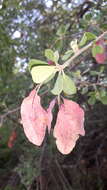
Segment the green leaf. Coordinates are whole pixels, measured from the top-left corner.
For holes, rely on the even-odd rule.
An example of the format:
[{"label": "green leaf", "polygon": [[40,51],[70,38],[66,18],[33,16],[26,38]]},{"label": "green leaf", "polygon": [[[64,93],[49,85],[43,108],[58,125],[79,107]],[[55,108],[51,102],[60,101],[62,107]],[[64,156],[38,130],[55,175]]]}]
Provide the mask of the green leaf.
[{"label": "green leaf", "polygon": [[48,60],[54,61],[54,52],[50,49],[46,49],[45,52],[45,56],[46,56]]},{"label": "green leaf", "polygon": [[35,66],[39,66],[42,65],[40,66],[44,65],[48,65],[47,62],[36,59],[31,59],[29,62],[29,70],[33,69],[31,68]]},{"label": "green leaf", "polygon": [[96,95],[96,99],[97,99],[103,103],[105,106],[107,103],[107,95],[105,90],[104,89],[100,91],[97,91]]},{"label": "green leaf", "polygon": [[88,95],[89,96],[95,96],[95,92],[96,93],[94,90],[93,92],[89,92]]},{"label": "green leaf", "polygon": [[97,54],[102,54],[103,52],[103,48],[101,46],[95,45],[94,45],[92,49],[92,54],[94,58],[96,55]]},{"label": "green leaf", "polygon": [[60,52],[56,51],[54,53],[54,59],[55,63],[58,63],[59,57],[59,53]]},{"label": "green leaf", "polygon": [[73,79],[72,81],[71,78],[65,74],[63,74],[63,89],[64,93],[65,93],[69,95],[75,94],[76,92],[76,87],[74,81],[73,83]]},{"label": "green leaf", "polygon": [[79,44],[80,47],[83,46],[89,41],[96,39],[96,35],[90,32],[86,32],[86,34],[85,32]]},{"label": "green leaf", "polygon": [[96,91],[95,94],[96,99],[99,100],[100,100],[101,96],[99,91]]},{"label": "green leaf", "polygon": [[94,105],[96,102],[96,97],[95,96],[91,96],[88,100],[88,102],[90,105]]},{"label": "green leaf", "polygon": [[70,43],[70,46],[75,54],[79,49],[77,42],[77,39],[74,39],[76,40],[72,40]]},{"label": "green leaf", "polygon": [[107,23],[103,23],[105,24],[100,24],[100,28],[104,30],[107,30]]},{"label": "green leaf", "polygon": [[86,15],[85,13],[85,18],[88,22],[89,21],[92,19],[92,13],[88,13]]},{"label": "green leaf", "polygon": [[86,34],[84,34],[79,44],[80,47],[86,44],[87,40],[87,38]]},{"label": "green leaf", "polygon": [[63,40],[61,39],[57,40],[59,39],[56,39],[56,42],[54,46],[56,47],[54,48],[60,51],[62,50],[63,46]]},{"label": "green leaf", "polygon": [[69,24],[65,25],[62,24],[59,28],[56,34],[59,36],[61,36],[65,35],[66,32],[69,27]]},{"label": "green leaf", "polygon": [[105,105],[107,105],[107,96],[104,96],[100,98],[100,101]]},{"label": "green leaf", "polygon": [[100,96],[102,97],[106,96],[106,90],[102,89],[100,92]]},{"label": "green leaf", "polygon": [[100,73],[103,73],[105,68],[103,67],[105,66],[101,66],[100,69]]},{"label": "green leaf", "polygon": [[81,77],[81,71],[79,70],[75,71],[77,72],[72,72],[73,77],[76,78],[80,79]]},{"label": "green leaf", "polygon": [[57,71],[55,66],[35,66],[37,67],[33,67],[31,71],[32,78],[35,83],[42,83],[46,81],[51,75],[56,73]]},{"label": "green leaf", "polygon": [[62,92],[63,88],[63,77],[61,73],[60,72],[56,80],[54,87],[51,91],[54,95],[58,95]]},{"label": "green leaf", "polygon": [[103,73],[104,69],[104,66],[101,66],[99,71],[90,71],[90,75],[94,76],[98,75],[102,75],[100,74]]},{"label": "green leaf", "polygon": [[71,58],[72,53],[73,55],[73,50],[69,50],[66,52],[65,53],[62,58],[63,61],[66,61],[70,56]]},{"label": "green leaf", "polygon": [[55,75],[55,73],[52,73],[43,83],[45,84],[46,83],[53,79]]},{"label": "green leaf", "polygon": [[90,41],[96,39],[96,35],[90,32],[86,32],[87,40],[88,41]]},{"label": "green leaf", "polygon": [[90,71],[90,75],[95,76],[101,74],[99,72],[95,71]]},{"label": "green leaf", "polygon": [[86,94],[88,91],[88,87],[84,87],[83,89],[82,87],[82,91],[81,94]]}]

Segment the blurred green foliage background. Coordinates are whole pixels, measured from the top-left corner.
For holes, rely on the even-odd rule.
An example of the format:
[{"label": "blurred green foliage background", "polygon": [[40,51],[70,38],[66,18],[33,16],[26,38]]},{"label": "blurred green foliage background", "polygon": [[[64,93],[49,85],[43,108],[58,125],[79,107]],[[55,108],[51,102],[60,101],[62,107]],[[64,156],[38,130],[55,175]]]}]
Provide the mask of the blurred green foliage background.
[{"label": "blurred green foliage background", "polygon": [[[20,107],[22,100],[34,86],[28,68],[28,62],[32,57],[46,61],[44,54],[45,49],[50,48],[54,50],[58,50],[62,58],[66,51],[70,49],[69,43],[76,38],[79,42],[85,31],[86,32],[91,32],[98,36],[102,33],[107,30],[107,1],[105,0],[50,0],[4,0],[0,2],[0,190],[16,190],[33,189],[32,183],[36,176],[40,176],[40,157],[42,152],[41,148],[36,147],[29,143],[23,132],[23,129],[20,123]],[[101,73],[100,80],[107,84],[107,65],[98,65],[89,51],[81,55],[74,63],[78,65],[78,67],[74,68],[73,71],[75,76],[79,77],[78,70],[85,73],[82,77],[82,81],[86,80],[90,82],[95,82],[98,78],[99,74],[91,71],[96,71]],[[98,108],[94,107],[95,100],[96,98],[98,104],[100,104],[97,92],[97,98],[96,97],[96,91],[87,87],[86,85],[82,87],[78,85],[78,92],[74,99],[79,101],[85,108],[88,113],[90,107],[96,110],[93,112],[97,114]],[[99,181],[90,187],[87,184],[87,189],[92,190],[96,189],[100,190],[104,189],[104,184],[99,175]],[[53,144],[55,155],[51,154],[51,150],[49,149],[48,159],[50,158],[54,160],[55,156],[66,162],[64,156],[60,156]],[[12,147],[9,149],[8,143],[13,131],[15,131],[17,135]],[[86,190],[86,186],[78,182],[76,178],[73,189]],[[47,98],[43,96],[45,106],[52,96],[49,92]],[[100,87],[96,90],[100,93],[102,92],[106,93],[105,88]],[[70,68],[65,71],[71,76],[72,76]],[[68,162],[76,157],[74,153],[74,157],[68,158],[67,164]],[[106,106],[104,106],[103,111],[107,112]],[[102,114],[103,122],[106,114]],[[84,179],[88,176],[83,173]],[[76,174],[80,175],[78,169]],[[60,59],[60,63],[65,62]],[[91,119],[87,117],[87,122]],[[107,95],[105,104],[107,104]],[[81,65],[77,64],[81,61]],[[92,121],[96,120],[96,116]],[[66,185],[61,189],[65,189]],[[42,89],[43,92],[47,89]],[[105,126],[107,122],[103,124]],[[75,183],[78,184],[76,187]],[[90,94],[88,93],[90,89]]]}]

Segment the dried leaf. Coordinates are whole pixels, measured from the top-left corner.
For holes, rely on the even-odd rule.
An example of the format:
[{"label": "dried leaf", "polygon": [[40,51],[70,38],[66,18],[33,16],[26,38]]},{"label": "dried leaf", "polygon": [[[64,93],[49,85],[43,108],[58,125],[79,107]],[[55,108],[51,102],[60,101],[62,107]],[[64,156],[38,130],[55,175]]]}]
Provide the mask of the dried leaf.
[{"label": "dried leaf", "polygon": [[[26,135],[30,142],[31,142],[36,145],[40,146],[41,145],[43,141],[45,136],[46,129],[47,125],[50,130],[51,126],[52,117],[51,112],[51,107],[46,111],[43,109],[40,103],[40,98],[37,94],[35,90],[33,90],[28,97],[23,100],[21,107],[21,112],[22,122],[24,129],[24,131]],[[48,115],[49,112],[49,117]]]},{"label": "dried leaf", "polygon": [[64,104],[61,105],[58,114],[56,124],[54,128],[54,137],[56,138],[56,142],[58,150],[63,154],[69,154],[75,146],[76,142],[79,137],[79,135],[85,135],[84,126],[84,112],[82,108],[80,108],[80,107],[77,103],[70,100],[64,99]]}]

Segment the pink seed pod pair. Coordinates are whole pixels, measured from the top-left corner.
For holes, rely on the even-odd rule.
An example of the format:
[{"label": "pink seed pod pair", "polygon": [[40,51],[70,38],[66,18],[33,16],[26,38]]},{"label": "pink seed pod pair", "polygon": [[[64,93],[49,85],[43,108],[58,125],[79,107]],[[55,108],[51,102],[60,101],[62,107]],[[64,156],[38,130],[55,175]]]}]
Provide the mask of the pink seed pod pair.
[{"label": "pink seed pod pair", "polygon": [[[83,110],[76,102],[63,98],[63,103],[60,105],[55,126],[54,125],[53,136],[55,137],[58,150],[63,154],[68,154],[72,151],[75,146],[76,142],[78,139],[80,135],[85,135],[84,126],[84,112]],[[29,96],[24,99],[21,106],[21,117],[24,130],[25,133],[29,141],[38,146],[42,144],[45,137],[46,129],[48,129],[48,131],[50,134],[52,118],[53,120],[52,110],[55,104],[55,100],[52,100],[47,110],[46,110],[41,106],[40,99],[35,90],[32,90]]]}]

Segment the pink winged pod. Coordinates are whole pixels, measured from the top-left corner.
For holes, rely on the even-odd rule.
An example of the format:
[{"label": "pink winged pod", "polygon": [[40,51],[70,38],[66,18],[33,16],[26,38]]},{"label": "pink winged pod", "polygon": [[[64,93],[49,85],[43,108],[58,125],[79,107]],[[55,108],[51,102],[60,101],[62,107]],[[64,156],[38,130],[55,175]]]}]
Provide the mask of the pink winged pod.
[{"label": "pink winged pod", "polygon": [[[51,126],[52,116],[51,112],[53,107],[51,105],[48,109],[48,111],[45,111],[42,107],[40,103],[40,98],[37,94],[35,90],[32,90],[29,96],[24,99],[21,106],[21,115],[23,127],[24,127],[24,131],[26,135],[30,142],[31,142],[36,145],[40,146],[41,145],[43,141],[45,136],[46,129],[47,125],[50,130]],[[48,112],[49,112],[50,118],[49,120],[48,116]]]},{"label": "pink winged pod", "polygon": [[97,62],[97,63],[102,64],[104,64],[107,59],[107,50],[106,45],[104,39],[101,39],[97,41],[96,44],[98,46],[102,48],[103,52],[101,53],[96,54],[95,58]]},{"label": "pink winged pod", "polygon": [[75,102],[74,102],[70,100],[64,99],[63,98],[64,102],[60,107],[57,118],[56,124],[54,128],[54,136],[56,139],[56,144],[59,151],[63,154],[69,154],[75,146],[76,142],[79,137],[79,135],[85,135],[84,126],[84,112],[82,108]]}]

